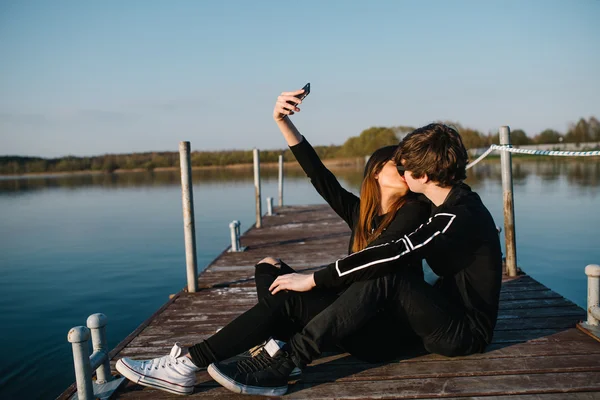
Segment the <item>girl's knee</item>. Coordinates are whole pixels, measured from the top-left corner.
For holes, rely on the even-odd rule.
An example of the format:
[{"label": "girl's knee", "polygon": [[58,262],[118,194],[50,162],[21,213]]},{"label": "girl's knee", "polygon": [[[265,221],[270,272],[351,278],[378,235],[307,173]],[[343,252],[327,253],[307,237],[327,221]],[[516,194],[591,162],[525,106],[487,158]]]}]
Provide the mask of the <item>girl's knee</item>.
[{"label": "girl's knee", "polygon": [[265,263],[270,264],[274,266],[279,268],[281,264],[281,261],[282,260],[271,257],[266,257],[258,262],[257,265],[260,264]]}]

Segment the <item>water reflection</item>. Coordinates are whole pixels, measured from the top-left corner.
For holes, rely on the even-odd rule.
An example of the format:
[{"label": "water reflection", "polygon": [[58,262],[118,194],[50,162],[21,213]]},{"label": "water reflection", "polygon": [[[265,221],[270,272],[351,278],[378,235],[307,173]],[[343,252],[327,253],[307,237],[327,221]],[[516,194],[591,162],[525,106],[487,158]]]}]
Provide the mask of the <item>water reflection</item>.
[{"label": "water reflection", "polygon": [[[0,180],[0,195],[21,195],[33,191],[58,188],[63,189],[76,189],[94,187],[109,189],[130,188],[135,187],[180,186],[180,176],[177,170],[171,171],[139,172],[103,174],[87,174],[25,177],[13,179],[4,178]],[[513,181],[515,186],[526,184],[530,176],[538,177],[544,183],[551,183],[565,178],[569,185],[580,187],[600,187],[600,159],[571,159],[549,158],[532,160],[515,158],[513,162]],[[253,180],[252,166],[233,168],[197,169],[192,172],[194,184],[220,183],[220,184],[248,182]],[[489,159],[479,164],[468,172],[467,182],[475,188],[487,182],[501,183],[501,167],[498,159]],[[362,178],[362,166],[334,169],[335,174],[353,189],[358,191]],[[286,166],[285,176],[292,179],[305,177],[303,171],[296,166]],[[261,169],[262,178],[266,180],[277,180],[277,168],[267,167]]]},{"label": "water reflection", "polygon": [[[565,178],[570,185],[581,187],[596,187],[600,186],[600,159],[563,159],[555,158],[539,160],[523,160],[518,158],[513,160],[513,182],[515,186],[527,184],[529,177],[538,177],[543,183],[552,183]],[[474,187],[476,187],[488,181],[501,184],[501,168],[499,160],[491,159],[479,164],[472,169],[468,171],[468,175],[467,182]]]}]

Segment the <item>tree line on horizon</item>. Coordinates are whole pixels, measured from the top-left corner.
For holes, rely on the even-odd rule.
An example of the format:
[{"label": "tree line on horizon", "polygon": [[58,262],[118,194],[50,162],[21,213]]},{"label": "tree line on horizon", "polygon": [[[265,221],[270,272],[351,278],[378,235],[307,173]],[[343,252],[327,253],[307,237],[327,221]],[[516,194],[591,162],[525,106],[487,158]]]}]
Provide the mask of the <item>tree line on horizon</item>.
[{"label": "tree line on horizon", "polygon": [[[87,171],[100,171],[110,173],[116,170],[127,170],[142,169],[151,171],[157,168],[179,167],[179,152],[146,152],[127,154],[110,154],[88,157],[69,156],[58,158],[24,157],[16,156],[0,156],[0,174],[11,175],[30,173],[45,173]],[[399,139],[415,128],[410,126],[397,126],[393,127],[372,127],[362,131],[359,135],[348,138],[343,145],[315,146],[316,151],[322,159],[361,157],[371,154],[380,147],[397,144]],[[571,124],[565,135],[553,129],[546,129],[532,137],[519,128],[511,132],[512,145],[572,143],[600,142],[600,122],[594,116],[587,119],[581,118],[577,123]],[[220,166],[253,163],[252,150],[224,150],[222,151],[195,151],[191,153],[191,162],[193,167],[210,166]],[[499,143],[498,133],[485,134],[477,130],[466,127],[456,122],[442,121],[459,129],[466,149],[482,148]],[[289,151],[279,150],[262,150],[260,156],[262,162],[277,162],[279,154],[283,154],[286,161],[291,161],[295,158]]]}]

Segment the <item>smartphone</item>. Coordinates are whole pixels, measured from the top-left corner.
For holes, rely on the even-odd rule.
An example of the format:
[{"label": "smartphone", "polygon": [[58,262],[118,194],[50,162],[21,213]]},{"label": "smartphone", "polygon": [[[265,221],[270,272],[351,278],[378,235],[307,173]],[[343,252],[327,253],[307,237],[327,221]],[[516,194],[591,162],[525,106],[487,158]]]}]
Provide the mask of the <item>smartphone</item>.
[{"label": "smartphone", "polygon": [[310,83],[308,83],[302,88],[304,91],[303,93],[296,96],[298,98],[301,100],[302,100],[306,97],[307,97],[310,92]]},{"label": "smartphone", "polygon": [[[307,97],[310,92],[310,83],[308,83],[302,88],[304,91],[304,92],[300,94],[295,96],[296,97],[301,100],[302,100]],[[294,105],[297,105],[290,101],[289,101],[286,103],[296,106]]]}]

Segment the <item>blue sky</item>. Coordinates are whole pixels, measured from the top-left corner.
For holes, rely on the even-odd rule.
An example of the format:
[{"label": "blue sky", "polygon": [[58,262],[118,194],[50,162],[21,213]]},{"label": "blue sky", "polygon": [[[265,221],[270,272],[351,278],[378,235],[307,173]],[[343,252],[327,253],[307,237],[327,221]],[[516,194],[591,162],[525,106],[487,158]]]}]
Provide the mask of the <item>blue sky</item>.
[{"label": "blue sky", "polygon": [[600,0],[549,1],[291,1],[49,1],[4,1],[0,2],[0,154],[43,156],[86,155],[148,151],[177,151],[179,140],[190,140],[194,150],[269,148],[286,147],[270,115],[278,92],[300,88],[309,80],[313,89],[294,122],[313,144],[337,144],[371,126],[420,125],[446,118],[489,133],[504,123],[533,135],[548,127],[563,131],[580,117],[600,116]]}]

